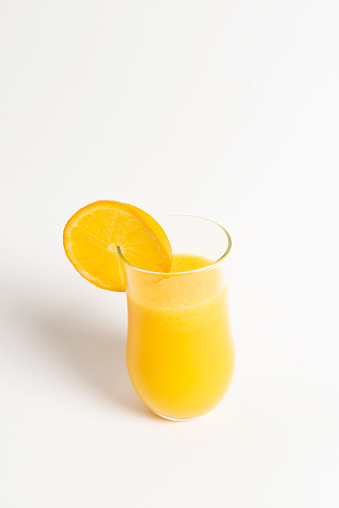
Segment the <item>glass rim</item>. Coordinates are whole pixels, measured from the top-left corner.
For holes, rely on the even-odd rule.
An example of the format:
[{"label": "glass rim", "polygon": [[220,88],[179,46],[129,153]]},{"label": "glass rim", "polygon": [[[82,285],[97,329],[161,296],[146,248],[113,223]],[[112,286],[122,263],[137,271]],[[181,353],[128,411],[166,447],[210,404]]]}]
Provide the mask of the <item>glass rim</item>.
[{"label": "glass rim", "polygon": [[227,239],[227,247],[224,253],[217,260],[212,262],[211,264],[201,268],[187,271],[183,272],[162,272],[146,270],[136,266],[127,260],[124,256],[119,245],[117,248],[118,254],[124,263],[131,268],[138,271],[143,273],[161,276],[169,276],[187,275],[192,273],[196,273],[205,271],[210,270],[213,268],[226,258],[230,251],[232,247],[232,240],[230,235],[226,229],[218,223],[210,219],[198,216],[186,214],[169,214],[155,217],[155,219],[170,218],[168,217],[174,218],[187,217],[194,218],[206,221],[211,223],[217,226],[222,230],[225,235]]}]

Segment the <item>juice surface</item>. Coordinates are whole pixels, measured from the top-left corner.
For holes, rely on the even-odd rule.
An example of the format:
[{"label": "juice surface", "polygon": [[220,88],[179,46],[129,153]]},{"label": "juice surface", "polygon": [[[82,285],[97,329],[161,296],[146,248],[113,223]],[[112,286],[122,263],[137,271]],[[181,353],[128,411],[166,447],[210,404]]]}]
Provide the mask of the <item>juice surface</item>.
[{"label": "juice surface", "polygon": [[173,254],[171,273],[182,272],[177,275],[162,276],[150,275],[139,272],[133,275],[127,289],[128,319],[127,364],[130,378],[137,393],[149,408],[158,414],[171,418],[184,419],[196,417],[206,413],[215,407],[225,394],[232,378],[235,358],[233,342],[228,313],[227,289],[224,283],[221,268],[215,266],[200,272],[188,272],[211,265],[211,261],[204,257],[188,254]]}]

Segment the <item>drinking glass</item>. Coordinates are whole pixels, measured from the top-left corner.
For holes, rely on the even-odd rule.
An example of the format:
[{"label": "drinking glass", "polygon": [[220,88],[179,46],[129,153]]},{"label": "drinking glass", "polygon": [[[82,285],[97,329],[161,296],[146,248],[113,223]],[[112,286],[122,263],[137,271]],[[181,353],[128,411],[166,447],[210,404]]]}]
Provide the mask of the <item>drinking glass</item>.
[{"label": "drinking glass", "polygon": [[169,420],[184,421],[199,417],[211,411],[223,398],[232,380],[235,361],[235,353],[229,317],[227,290],[228,255],[231,249],[231,238],[227,231],[215,222],[200,217],[175,215],[156,218],[169,238],[174,253],[199,255],[211,260],[211,264],[202,268],[179,273],[165,273],[146,271],[130,264],[121,251],[119,252],[124,262],[127,280],[128,330],[126,356],[129,376],[135,390],[143,402],[156,414]]}]

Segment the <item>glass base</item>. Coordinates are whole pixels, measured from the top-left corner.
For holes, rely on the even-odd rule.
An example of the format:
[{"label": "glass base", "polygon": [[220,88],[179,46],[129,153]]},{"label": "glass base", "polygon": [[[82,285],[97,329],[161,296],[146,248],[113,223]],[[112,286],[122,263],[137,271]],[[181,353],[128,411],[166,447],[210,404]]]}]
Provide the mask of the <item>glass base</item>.
[{"label": "glass base", "polygon": [[162,418],[170,421],[181,422],[183,422],[192,421],[200,418],[205,415],[200,415],[196,417],[184,419],[173,418],[166,416],[160,414],[153,411],[153,413]]}]

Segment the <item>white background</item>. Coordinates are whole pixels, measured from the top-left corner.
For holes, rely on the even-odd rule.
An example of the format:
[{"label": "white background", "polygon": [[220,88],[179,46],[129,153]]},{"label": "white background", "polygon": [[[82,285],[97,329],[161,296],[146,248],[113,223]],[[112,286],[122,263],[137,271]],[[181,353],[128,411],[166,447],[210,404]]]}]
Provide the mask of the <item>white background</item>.
[{"label": "white background", "polygon": [[[338,203],[339,66],[338,3],[325,0],[135,1],[32,1],[1,0],[0,11],[1,324],[0,337],[0,508],[223,507],[338,507],[339,501],[336,481],[339,475],[338,288]],[[100,290],[81,278],[66,259],[62,245],[62,229],[75,210],[97,199],[114,199],[135,204],[153,215],[184,213],[205,216],[222,224],[230,231],[234,246],[229,258],[231,315],[237,351],[237,370],[230,392],[214,412],[196,421],[181,424],[168,422],[152,415],[137,398],[127,377],[124,355],[126,328],[125,296]]]}]

